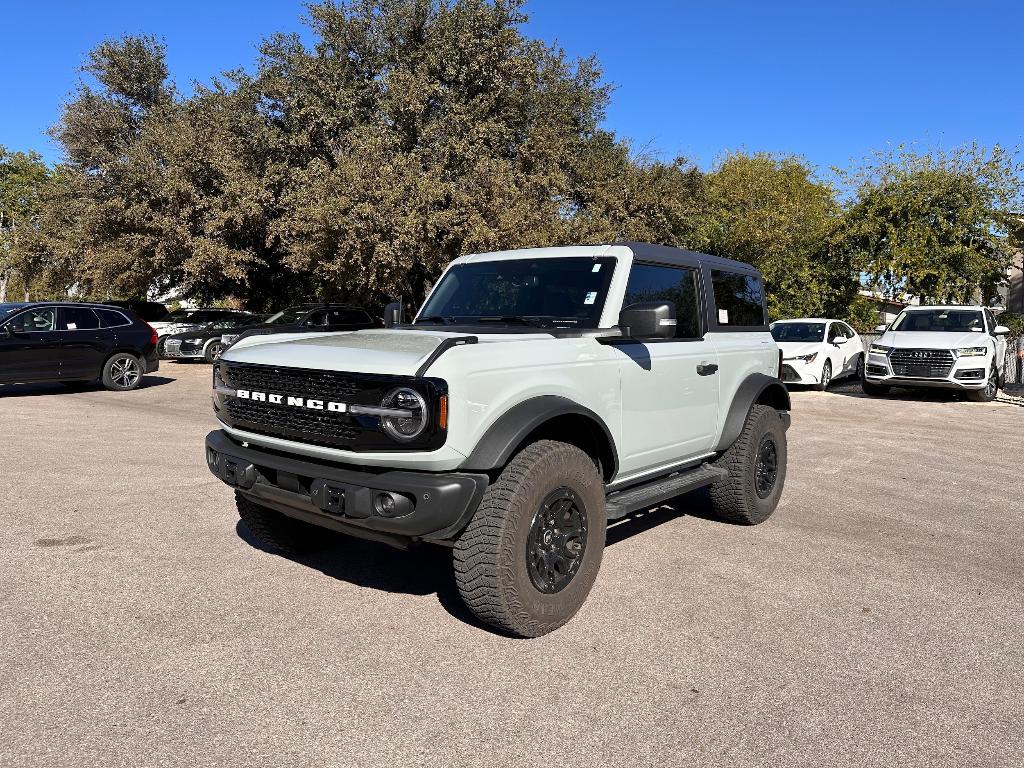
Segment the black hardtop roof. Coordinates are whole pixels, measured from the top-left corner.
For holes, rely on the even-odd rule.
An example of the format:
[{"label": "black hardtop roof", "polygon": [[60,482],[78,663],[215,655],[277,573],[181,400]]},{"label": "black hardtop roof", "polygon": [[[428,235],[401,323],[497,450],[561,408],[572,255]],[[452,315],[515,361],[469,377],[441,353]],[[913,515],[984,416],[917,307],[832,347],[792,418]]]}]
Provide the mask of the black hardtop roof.
[{"label": "black hardtop roof", "polygon": [[758,269],[747,263],[731,259],[670,246],[638,242],[619,242],[610,244],[624,246],[630,248],[636,259],[652,261],[683,266],[692,266],[696,263],[707,266],[712,269],[722,269],[751,274],[761,275]]}]

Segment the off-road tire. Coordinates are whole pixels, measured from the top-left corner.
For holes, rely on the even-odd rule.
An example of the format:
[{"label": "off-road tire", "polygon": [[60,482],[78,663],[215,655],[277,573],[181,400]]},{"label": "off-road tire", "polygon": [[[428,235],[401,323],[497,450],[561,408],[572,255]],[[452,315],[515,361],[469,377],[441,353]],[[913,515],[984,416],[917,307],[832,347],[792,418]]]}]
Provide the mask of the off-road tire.
[{"label": "off-road tire", "polygon": [[300,555],[316,550],[324,538],[325,533],[316,527],[289,517],[281,513],[258,504],[236,491],[235,496],[236,504],[240,519],[259,542],[269,548],[290,555]]},{"label": "off-road tire", "polygon": [[222,341],[217,340],[208,344],[204,350],[204,358],[206,362],[212,364],[216,363],[225,347]]},{"label": "off-road tire", "polygon": [[[603,481],[593,460],[577,447],[556,441],[542,440],[528,446],[515,456],[486,491],[470,523],[456,542],[453,554],[455,580],[460,594],[467,607],[482,621],[510,634],[525,637],[534,637],[546,634],[565,624],[581,607],[595,582],[601,561],[606,537],[607,519]],[[560,489],[569,489],[582,504],[586,522],[585,544],[574,576],[559,592],[543,593],[531,579],[527,556],[530,533],[543,502]]]},{"label": "off-road tire", "polygon": [[[112,355],[104,364],[101,376],[104,387],[113,391],[128,391],[137,388],[142,381],[144,370],[144,365],[141,359],[130,353],[123,352]],[[134,371],[129,375],[128,370]]]},{"label": "off-road tire", "polygon": [[[716,462],[715,466],[728,471],[728,477],[711,485],[709,491],[713,512],[722,520],[738,524],[753,525],[763,522],[774,512],[783,491],[786,472],[787,447],[785,426],[779,412],[770,406],[753,405],[747,418],[740,435]],[[771,441],[775,445],[776,463],[776,475],[769,493],[763,497],[758,494],[756,474],[758,462],[758,455],[764,441]]]},{"label": "off-road tire", "polygon": [[869,396],[884,396],[888,394],[890,390],[890,386],[874,384],[865,379],[861,379],[861,383],[862,391]]},{"label": "off-road tire", "polygon": [[965,394],[970,401],[986,403],[995,400],[998,394],[999,386],[999,379],[997,371],[993,369],[985,388],[980,390],[968,390]]},{"label": "off-road tire", "polygon": [[813,388],[818,391],[826,391],[832,380],[832,368],[830,360],[826,360],[823,365],[821,379],[818,383],[813,385]]}]

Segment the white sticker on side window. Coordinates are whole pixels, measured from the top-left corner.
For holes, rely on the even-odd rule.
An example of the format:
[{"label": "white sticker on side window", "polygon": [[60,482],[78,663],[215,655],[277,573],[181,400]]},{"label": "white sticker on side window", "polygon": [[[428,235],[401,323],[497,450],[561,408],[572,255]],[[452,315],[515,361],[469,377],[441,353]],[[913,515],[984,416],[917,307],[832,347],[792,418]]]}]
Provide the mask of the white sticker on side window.
[{"label": "white sticker on side window", "polygon": [[593,267],[592,272],[594,273],[598,273],[601,269],[602,265],[598,263],[599,264],[594,264]]},{"label": "white sticker on side window", "polygon": [[68,330],[77,330],[77,324],[72,322],[67,322],[66,325]]},{"label": "white sticker on side window", "polygon": [[584,303],[586,305],[591,305],[595,303],[597,295],[596,291],[591,292],[587,293]]},{"label": "white sticker on side window", "polygon": [[719,324],[729,324],[729,319],[728,310],[724,309],[718,309],[718,320]]}]

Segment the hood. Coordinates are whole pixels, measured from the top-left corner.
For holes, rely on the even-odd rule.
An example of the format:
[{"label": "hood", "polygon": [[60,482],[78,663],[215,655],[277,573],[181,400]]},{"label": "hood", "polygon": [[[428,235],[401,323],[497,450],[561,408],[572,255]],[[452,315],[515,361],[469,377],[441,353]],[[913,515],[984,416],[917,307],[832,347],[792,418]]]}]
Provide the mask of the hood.
[{"label": "hood", "polygon": [[951,349],[975,346],[986,346],[990,337],[983,332],[901,331],[888,331],[874,342],[886,346],[902,348],[941,349]]},{"label": "hood", "polygon": [[203,328],[205,324],[185,323],[152,322],[148,324],[155,329],[161,335],[175,334],[185,331]]},{"label": "hood", "polygon": [[791,341],[789,342],[777,342],[779,349],[782,350],[784,358],[790,358],[798,356],[807,355],[819,351],[823,342],[799,342]]},{"label": "hood", "polygon": [[478,337],[479,344],[528,339],[551,340],[548,334],[471,334],[451,332],[379,329],[361,331],[326,333],[298,333],[249,336],[239,340],[225,352],[221,359],[225,361],[298,368],[409,376],[415,375],[419,369],[446,340],[471,335]]}]

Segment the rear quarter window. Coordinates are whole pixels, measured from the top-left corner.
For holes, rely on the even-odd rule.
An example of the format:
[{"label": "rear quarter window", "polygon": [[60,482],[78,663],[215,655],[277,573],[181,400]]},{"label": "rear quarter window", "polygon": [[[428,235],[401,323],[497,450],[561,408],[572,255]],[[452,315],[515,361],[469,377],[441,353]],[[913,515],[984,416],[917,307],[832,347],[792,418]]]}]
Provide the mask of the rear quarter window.
[{"label": "rear quarter window", "polygon": [[720,326],[751,327],[761,327],[765,325],[764,297],[761,279],[757,276],[722,270],[712,270],[711,274],[717,321]]},{"label": "rear quarter window", "polygon": [[118,311],[105,309],[94,310],[101,320],[104,327],[110,328],[131,325],[131,320],[125,315]]}]

